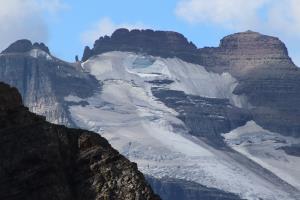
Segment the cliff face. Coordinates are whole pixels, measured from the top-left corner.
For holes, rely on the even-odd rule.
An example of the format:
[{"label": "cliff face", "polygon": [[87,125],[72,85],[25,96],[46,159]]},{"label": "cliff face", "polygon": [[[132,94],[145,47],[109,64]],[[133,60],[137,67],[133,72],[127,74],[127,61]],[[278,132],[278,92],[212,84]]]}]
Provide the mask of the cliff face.
[{"label": "cliff face", "polygon": [[217,148],[222,148],[226,146],[221,135],[222,134],[241,126],[245,125],[248,120],[249,122],[252,118],[251,114],[246,110],[231,105],[227,99],[209,98],[202,97],[190,95],[186,95],[184,92],[168,90],[157,89],[153,88],[152,91],[153,95],[160,100],[167,106],[170,108],[172,108],[178,112],[178,118],[182,120],[189,129],[189,133],[192,135],[202,139]]},{"label": "cliff face", "polygon": [[0,83],[0,181],[0,199],[37,199],[41,200],[58,199],[80,199],[84,200],[95,199],[138,199],[142,200],[147,199],[159,199],[147,184],[142,174],[137,170],[137,166],[129,161],[112,148],[106,140],[99,135],[91,132],[75,129],[69,129],[62,126],[54,125],[46,122],[44,118],[29,112],[27,108],[23,107],[21,101],[21,97],[15,88],[10,88],[7,84]]},{"label": "cliff face", "polygon": [[246,32],[237,33],[224,37],[221,41],[219,47],[213,48],[203,48],[198,50],[199,63],[205,66],[209,67],[209,69],[218,72],[229,72],[237,78],[241,78],[251,71],[272,66],[276,69],[279,70],[293,69],[295,66],[292,61],[288,55],[287,49],[282,41],[275,37],[263,35],[256,32],[248,31]]},{"label": "cliff face", "polygon": [[99,86],[97,82],[93,77],[82,72],[79,65],[66,63],[60,60],[51,55],[48,48],[43,43],[39,44],[37,43],[33,44],[27,40],[19,40],[11,45],[0,54],[0,80],[17,88],[23,97],[24,103],[31,111],[41,115],[47,116],[47,120],[54,123],[73,125],[73,124],[68,115],[68,112],[64,103],[64,97],[71,95],[75,95],[83,97],[87,97],[93,94],[94,90]]},{"label": "cliff face", "polygon": [[156,56],[167,57],[180,57],[193,60],[197,49],[195,45],[187,40],[184,36],[178,33],[169,31],[138,30],[134,30],[130,31],[126,29],[118,29],[113,33],[111,37],[106,36],[99,39],[100,40],[95,41],[93,49],[86,47],[82,60],[85,61],[92,56],[111,51],[124,51],[131,52],[144,53]]},{"label": "cliff face", "polygon": [[220,73],[224,72],[228,72],[238,79],[239,83],[233,92],[238,95],[245,95],[250,103],[253,107],[251,111],[256,122],[263,127],[272,131],[292,136],[299,137],[300,127],[299,120],[300,122],[300,70],[293,63],[284,44],[277,38],[260,34],[255,32],[247,31],[249,32],[238,33],[228,36],[222,39],[219,47],[215,48],[207,48],[199,49],[199,53],[200,63],[205,66],[209,70]]}]

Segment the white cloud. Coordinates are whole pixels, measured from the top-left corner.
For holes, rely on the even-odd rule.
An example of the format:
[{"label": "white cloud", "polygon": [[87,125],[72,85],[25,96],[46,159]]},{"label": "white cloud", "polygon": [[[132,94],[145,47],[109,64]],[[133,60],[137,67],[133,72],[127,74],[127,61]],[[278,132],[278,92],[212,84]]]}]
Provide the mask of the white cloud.
[{"label": "white cloud", "polygon": [[143,29],[147,28],[147,26],[140,22],[134,23],[133,24],[127,23],[123,23],[117,24],[113,22],[110,18],[105,17],[101,19],[96,23],[88,30],[82,33],[81,38],[83,44],[86,45],[92,45],[95,41],[95,40],[99,39],[99,37],[107,35],[110,36],[116,29],[121,28],[126,28],[130,30],[135,29]]},{"label": "white cloud", "polygon": [[208,24],[217,25],[235,30],[252,29],[265,32],[270,32],[289,35],[289,36],[300,37],[300,7],[299,0],[208,0],[180,0],[176,8],[175,12],[178,17],[192,24]]},{"label": "white cloud", "polygon": [[268,14],[268,19],[267,24],[269,25],[268,28],[271,28],[279,32],[284,32],[289,36],[295,36],[300,38],[300,4],[299,0],[281,0],[279,1],[274,1],[273,5],[270,8]]},{"label": "white cloud", "polygon": [[267,34],[277,36],[285,42],[289,48],[292,56],[298,65],[300,62],[300,47],[295,47],[295,43],[300,43],[300,0],[180,0],[177,4],[175,11],[177,17],[191,24],[206,24],[235,31],[253,30]]},{"label": "white cloud", "polygon": [[33,41],[38,41],[47,42],[48,36],[48,30],[46,22],[44,17],[45,13],[51,13],[56,12],[64,7],[64,4],[59,0],[0,0],[1,5],[0,10],[0,50],[2,50],[10,44],[15,41],[19,39],[29,39]]},{"label": "white cloud", "polygon": [[256,11],[267,3],[270,0],[208,0],[182,0],[177,4],[176,11],[176,15],[181,18],[191,23],[212,23],[225,26],[230,28],[244,26],[244,24],[250,25],[252,26],[257,24],[259,20]]}]

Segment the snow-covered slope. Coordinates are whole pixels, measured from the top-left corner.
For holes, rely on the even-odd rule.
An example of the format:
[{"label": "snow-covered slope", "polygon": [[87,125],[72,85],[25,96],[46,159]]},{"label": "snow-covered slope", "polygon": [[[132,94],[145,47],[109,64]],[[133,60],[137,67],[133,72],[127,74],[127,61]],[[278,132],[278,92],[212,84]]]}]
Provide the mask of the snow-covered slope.
[{"label": "snow-covered slope", "polygon": [[300,190],[300,161],[299,157],[292,156],[287,154],[281,149],[282,147],[300,143],[300,139],[297,139],[289,137],[285,137],[279,134],[271,132],[262,128],[252,121],[250,121],[244,126],[236,129],[224,135],[226,141],[232,148],[241,153],[262,166],[272,172],[285,181]]},{"label": "snow-covered slope", "polygon": [[[188,94],[214,98],[228,98],[235,106],[247,106],[247,102],[244,98],[231,94],[237,83],[232,76],[226,73],[220,75],[208,72],[201,66],[187,63],[177,58],[171,58],[167,59],[121,52],[110,52],[91,58],[82,65],[83,69],[95,76],[102,83],[102,88],[92,97],[84,99],[74,96],[69,96],[64,99],[71,104],[69,110],[73,120],[79,127],[95,131],[107,138],[113,146],[133,161],[138,163],[139,169],[144,173],[159,178],[165,176],[193,181],[209,187],[213,187],[238,194],[243,198],[252,199],[265,199],[269,200],[284,199],[297,199],[297,191],[279,180],[271,174],[263,176],[247,167],[249,161],[241,163],[231,155],[235,152],[229,153],[225,151],[217,150],[204,143],[199,139],[189,135],[188,130],[184,123],[177,118],[178,113],[165,105],[153,96],[151,91],[152,87],[183,91]],[[157,81],[161,83],[156,85]]]},{"label": "snow-covered slope", "polygon": [[232,103],[238,106],[245,106],[246,102],[244,98],[231,94],[238,82],[228,73],[219,74],[207,72],[204,67],[197,65],[185,62],[177,58],[171,58],[165,59],[151,56],[139,55],[133,53],[119,52],[109,52],[92,58],[83,64],[83,67],[94,75],[100,80],[103,81],[109,79],[120,79],[124,81],[132,81],[136,84],[146,87],[152,84],[146,84],[147,81],[160,80],[169,80],[174,82],[166,88],[180,91],[184,91],[187,94],[198,95],[203,97],[220,98],[226,98],[230,99]]}]

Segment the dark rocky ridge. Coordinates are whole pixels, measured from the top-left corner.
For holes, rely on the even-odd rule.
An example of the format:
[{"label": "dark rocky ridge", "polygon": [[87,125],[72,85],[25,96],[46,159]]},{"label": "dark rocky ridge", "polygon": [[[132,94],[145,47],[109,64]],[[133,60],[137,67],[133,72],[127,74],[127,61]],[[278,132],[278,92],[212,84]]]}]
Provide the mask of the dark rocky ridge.
[{"label": "dark rocky ridge", "polygon": [[0,54],[0,80],[17,88],[20,92],[24,101],[24,104],[34,112],[46,116],[48,121],[72,126],[74,125],[68,114],[67,106],[64,101],[64,97],[71,95],[78,96],[84,98],[91,96],[99,86],[98,82],[94,77],[83,72],[80,66],[62,61],[52,56],[47,58],[43,55],[34,57],[30,55],[28,51],[37,48],[43,51],[49,51],[47,47],[42,43],[38,44],[38,43],[33,44],[28,40],[21,40],[14,43]]},{"label": "dark rocky ridge", "polygon": [[219,189],[209,188],[201,185],[197,183],[178,179],[167,178],[167,177],[159,179],[156,179],[152,177],[147,176],[146,178],[152,187],[155,192],[160,194],[161,198],[164,200],[200,200],[198,199],[205,200],[240,200],[241,198],[237,195],[218,190]]},{"label": "dark rocky ridge", "polygon": [[63,126],[54,125],[46,122],[44,118],[29,112],[28,109],[22,106],[21,97],[15,88],[10,88],[7,84],[0,83],[0,184],[0,199],[12,200],[23,199],[30,199],[47,200],[51,199],[64,200],[81,200],[107,199],[122,200],[150,200],[160,199],[152,191],[146,182],[143,175],[137,169],[136,164],[130,162],[111,147],[107,141],[98,134],[78,129],[70,129]]},{"label": "dark rocky ridge", "polygon": [[197,49],[195,45],[187,40],[184,36],[178,33],[169,31],[138,30],[134,30],[130,31],[126,29],[118,29],[113,33],[111,37],[106,36],[99,38],[99,40],[95,41],[93,49],[86,47],[81,61],[85,61],[92,56],[100,54],[105,52],[112,51],[127,51],[131,52],[144,53],[156,56],[167,57],[176,57],[174,56],[185,58],[189,60],[195,54]]}]

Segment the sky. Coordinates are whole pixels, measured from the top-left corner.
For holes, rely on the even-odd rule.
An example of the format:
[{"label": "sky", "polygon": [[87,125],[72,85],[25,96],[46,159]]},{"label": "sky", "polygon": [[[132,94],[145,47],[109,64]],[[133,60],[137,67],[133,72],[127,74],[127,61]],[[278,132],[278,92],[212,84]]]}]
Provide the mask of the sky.
[{"label": "sky", "polygon": [[48,45],[53,55],[70,62],[74,61],[75,55],[81,57],[85,45],[92,46],[94,41],[101,36],[110,35],[115,29],[123,27],[131,29],[144,29],[149,28],[157,30],[166,30],[180,32],[199,47],[210,46],[218,46],[220,39],[227,35],[237,32],[251,30],[278,37],[287,45],[290,55],[296,64],[300,67],[300,0],[178,0],[8,0],[0,0],[0,50],[4,49],[11,43],[19,39],[29,39],[35,42],[43,42]]}]

